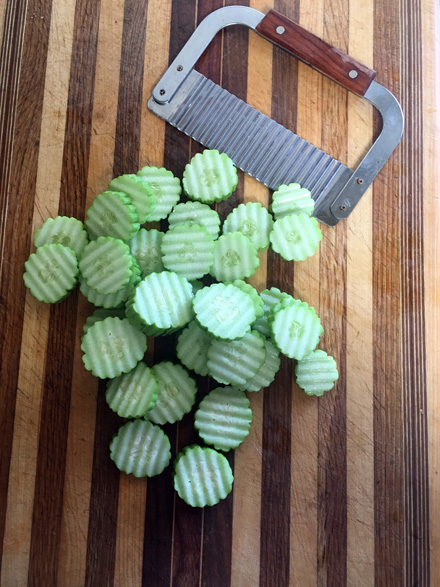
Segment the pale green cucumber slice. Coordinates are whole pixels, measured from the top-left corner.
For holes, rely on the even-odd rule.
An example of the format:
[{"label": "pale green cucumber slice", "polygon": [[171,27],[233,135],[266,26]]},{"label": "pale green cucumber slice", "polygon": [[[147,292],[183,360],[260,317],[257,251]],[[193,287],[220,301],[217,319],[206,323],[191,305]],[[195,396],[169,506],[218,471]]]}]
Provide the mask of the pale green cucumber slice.
[{"label": "pale green cucumber slice", "polygon": [[281,255],[285,260],[292,261],[301,261],[313,255],[316,251],[322,238],[322,233],[318,225],[318,220],[303,213],[292,214],[275,221],[273,229],[270,235],[270,239],[273,250]]},{"label": "pale green cucumber slice", "polygon": [[169,271],[164,271],[160,273],[153,273],[145,277],[136,287],[131,297],[127,303],[126,313],[131,322],[141,327],[152,335],[163,333],[170,329],[177,329],[182,327],[192,320],[194,313],[192,302],[193,298],[192,287],[187,279]]},{"label": "pale green cucumber slice", "polygon": [[99,321],[101,321],[108,317],[118,317],[121,319],[125,318],[125,308],[98,308],[93,311],[92,315],[88,316],[83,326],[83,334],[85,334],[92,325]]},{"label": "pale green cucumber slice", "polygon": [[319,318],[314,309],[310,307],[306,307],[301,304],[291,304],[274,312],[271,318],[270,324],[272,333],[272,340],[284,355],[288,357],[300,360],[314,350],[318,344],[320,337],[323,333],[323,329]]},{"label": "pale green cucumber slice", "polygon": [[208,351],[208,374],[219,382],[227,385],[238,386],[244,385],[248,380],[254,377],[263,364],[266,358],[265,338],[257,332],[253,331],[246,334],[241,338],[236,340],[229,340],[213,339]]},{"label": "pale green cucumber slice", "polygon": [[240,204],[229,213],[223,224],[223,233],[236,232],[240,232],[250,240],[257,250],[263,250],[268,248],[270,243],[269,236],[273,228],[274,221],[270,213],[258,202],[249,202]]},{"label": "pale green cucumber slice", "polygon": [[204,376],[208,375],[207,360],[207,353],[212,337],[205,329],[201,328],[194,319],[182,330],[178,337],[176,348],[177,357],[184,366],[193,371],[199,375]]},{"label": "pale green cucumber slice", "polygon": [[164,233],[155,229],[150,229],[140,228],[136,235],[128,242],[131,252],[136,258],[140,264],[142,278],[154,272],[158,273],[164,270],[165,268],[162,261],[161,246]]},{"label": "pale green cucumber slice", "polygon": [[119,308],[123,307],[132,294],[136,285],[140,282],[141,278],[139,265],[133,256],[132,275],[128,283],[121,289],[115,293],[105,294],[100,294],[88,285],[81,275],[79,276],[80,288],[81,293],[93,304],[96,306],[108,309],[113,308]]},{"label": "pale green cucumber slice", "polygon": [[202,507],[214,505],[228,496],[232,489],[234,479],[232,470],[226,457],[212,448],[191,445],[186,447],[178,454],[174,462],[174,487],[180,498],[192,507]]},{"label": "pale green cucumber slice", "polygon": [[312,395],[321,396],[327,391],[331,390],[339,377],[336,361],[324,351],[318,349],[306,356],[301,360],[299,360],[295,368],[296,381],[299,387],[303,389],[307,395]]},{"label": "pale green cucumber slice", "polygon": [[46,244],[60,244],[73,250],[79,257],[89,241],[89,238],[82,222],[76,218],[63,216],[58,216],[54,218],[48,218],[34,234],[34,243],[36,248],[40,247]]},{"label": "pale green cucumber slice", "polygon": [[89,286],[98,293],[103,294],[108,294],[115,293],[122,289],[129,282],[133,272],[133,262],[129,247],[122,240],[111,237],[100,237],[90,242],[85,248],[79,262],[79,270]]},{"label": "pale green cucumber slice", "polygon": [[242,291],[248,294],[251,298],[254,306],[256,318],[260,318],[264,314],[264,310],[263,301],[258,292],[253,286],[246,282],[238,279],[231,282],[225,282],[225,285],[231,284],[238,288]]},{"label": "pale green cucumber slice", "polygon": [[145,334],[134,328],[126,318],[109,317],[101,321],[96,322],[81,338],[81,348],[84,353],[82,359],[87,370],[91,371],[94,376],[101,378],[114,378],[133,369],[143,357],[147,349],[147,339]]},{"label": "pale green cucumber slice", "polygon": [[205,227],[197,224],[179,224],[166,232],[162,240],[161,251],[163,264],[168,270],[173,271],[189,280],[199,279],[208,273],[213,261],[213,257],[214,242],[211,235],[208,232]]},{"label": "pale green cucumber slice", "polygon": [[137,477],[153,477],[162,473],[171,460],[171,445],[168,437],[161,428],[146,420],[137,419],[126,423],[119,430],[110,443],[110,456],[119,470]]},{"label": "pale green cucumber slice", "polygon": [[209,205],[190,201],[191,202],[180,203],[176,205],[168,217],[169,227],[172,228],[179,224],[198,224],[204,226],[215,241],[218,238],[220,230],[220,225],[221,223],[219,215],[216,210],[212,209]]},{"label": "pale green cucumber slice", "polygon": [[127,194],[136,208],[138,214],[140,225],[150,220],[150,215],[154,212],[156,205],[156,198],[152,189],[146,181],[134,174],[125,174],[113,179],[108,186],[109,191],[123,192]]},{"label": "pale green cucumber slice", "polygon": [[310,216],[313,214],[314,208],[314,201],[309,190],[305,188],[301,188],[299,184],[294,183],[292,184],[279,186],[277,190],[273,194],[271,208],[276,220],[292,214],[304,213]]},{"label": "pale green cucumber slice", "polygon": [[131,199],[128,195],[122,192],[106,191],[97,195],[92,204],[88,209],[86,215],[85,225],[91,238],[95,239],[99,236],[110,236],[124,241],[128,240],[134,236],[140,228],[139,217],[135,206],[132,204]]},{"label": "pale green cucumber slice", "polygon": [[218,283],[205,287],[196,293],[193,303],[196,319],[198,323],[216,337],[224,339],[235,339],[240,338],[250,330],[251,325],[255,320],[255,309],[251,297],[246,293],[237,287],[231,284]]},{"label": "pale green cucumber slice", "polygon": [[280,301],[285,300],[293,301],[294,298],[289,294],[281,291],[275,287],[262,290],[259,294],[263,302],[263,316],[256,320],[252,327],[268,338],[271,336],[271,331],[269,323],[269,318],[271,311]]},{"label": "pale green cucumber slice", "polygon": [[158,221],[166,218],[179,200],[182,189],[180,179],[174,176],[172,172],[164,168],[159,168],[151,166],[145,166],[136,174],[148,183],[153,192],[153,194],[156,199],[156,204],[153,210],[149,215],[148,222]]},{"label": "pale green cucumber slice", "polygon": [[240,232],[232,232],[220,236],[214,243],[214,261],[209,273],[219,281],[233,281],[236,279],[244,279],[252,276],[258,268],[260,264],[257,248]]},{"label": "pale green cucumber slice", "polygon": [[153,371],[159,386],[158,397],[155,406],[146,414],[146,418],[157,424],[173,423],[182,419],[184,415],[191,411],[196,399],[197,387],[195,380],[182,365],[173,363],[169,361],[164,361],[153,366]]},{"label": "pale green cucumber slice", "polygon": [[274,381],[276,374],[280,368],[281,360],[279,355],[279,351],[276,347],[270,340],[266,339],[264,342],[266,350],[266,357],[264,362],[256,374],[242,385],[239,389],[250,392],[257,392],[262,389],[268,387]]},{"label": "pale green cucumber slice", "polygon": [[159,388],[157,380],[152,370],[145,363],[140,361],[133,370],[108,381],[106,389],[106,400],[110,408],[122,418],[136,418],[145,416],[149,410],[153,408],[157,400]]},{"label": "pale green cucumber slice", "polygon": [[76,285],[78,276],[78,262],[76,253],[71,249],[60,244],[52,243],[54,244],[47,244],[37,248],[35,253],[32,253],[24,264],[25,270],[23,277],[25,285],[33,296],[40,301],[48,303],[54,303],[62,301]]},{"label": "pale green cucumber slice", "polygon": [[194,425],[199,435],[206,444],[212,445],[218,450],[227,451],[237,448],[248,436],[252,419],[252,412],[249,401],[243,391],[229,387],[218,387],[209,392],[201,401],[194,417]]},{"label": "pale green cucumber slice", "polygon": [[237,171],[231,159],[224,153],[220,153],[216,150],[210,150],[206,149],[201,153],[197,153],[186,166],[183,175],[182,183],[184,192],[190,199],[208,203],[218,202],[226,199],[235,191],[238,181]]}]

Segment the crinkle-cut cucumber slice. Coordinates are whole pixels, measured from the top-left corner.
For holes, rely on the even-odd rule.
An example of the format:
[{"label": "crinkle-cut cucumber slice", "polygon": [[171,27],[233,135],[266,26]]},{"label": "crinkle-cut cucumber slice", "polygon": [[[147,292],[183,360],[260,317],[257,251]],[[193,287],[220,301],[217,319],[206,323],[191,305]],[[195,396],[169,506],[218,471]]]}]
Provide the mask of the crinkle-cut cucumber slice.
[{"label": "crinkle-cut cucumber slice", "polygon": [[208,371],[210,375],[220,383],[235,386],[242,386],[250,379],[254,377],[265,361],[266,356],[265,339],[259,332],[251,331],[243,336],[241,339],[233,340],[229,340],[213,339],[208,351]]},{"label": "crinkle-cut cucumber slice", "polygon": [[76,253],[71,249],[60,244],[55,243],[51,244],[47,244],[37,248],[35,252],[31,254],[25,264],[25,271],[23,277],[25,285],[33,296],[40,301],[48,303],[54,303],[62,301],[76,285],[78,274],[78,262]]},{"label": "crinkle-cut cucumber slice", "polygon": [[234,479],[232,470],[226,457],[212,448],[191,445],[184,448],[177,456],[174,462],[174,487],[179,496],[189,505],[195,507],[212,506],[228,496],[232,489]]},{"label": "crinkle-cut cucumber slice", "polygon": [[297,362],[295,369],[296,381],[299,387],[303,389],[307,395],[312,395],[321,396],[327,391],[331,390],[339,377],[336,361],[324,351],[319,349],[312,352]]},{"label": "crinkle-cut cucumber slice", "polygon": [[128,283],[121,289],[115,293],[105,294],[100,294],[88,285],[81,275],[79,277],[81,293],[93,304],[98,307],[109,309],[114,308],[122,308],[133,293],[135,286],[141,281],[140,268],[136,260],[133,256],[132,275]]},{"label": "crinkle-cut cucumber slice", "polygon": [[154,212],[156,205],[156,198],[152,189],[146,181],[134,174],[124,174],[112,180],[107,188],[111,191],[122,192],[127,194],[136,208],[138,214],[140,225],[150,220],[150,215]]},{"label": "crinkle-cut cucumber slice", "polygon": [[281,360],[279,355],[279,351],[276,347],[270,340],[266,339],[264,342],[266,350],[266,357],[264,362],[256,374],[245,382],[242,386],[238,386],[240,390],[251,392],[257,392],[262,389],[267,387],[274,381],[276,374],[280,368]]},{"label": "crinkle-cut cucumber slice", "polygon": [[161,251],[163,264],[168,270],[173,271],[189,280],[198,279],[207,274],[213,262],[213,256],[214,242],[211,235],[208,232],[205,227],[197,224],[180,224],[167,231],[162,240]]},{"label": "crinkle-cut cucumber slice", "polygon": [[301,188],[299,184],[293,183],[292,184],[279,186],[277,190],[273,193],[271,208],[276,220],[292,214],[304,213],[310,216],[313,214],[315,204],[310,192],[310,191],[305,188]]},{"label": "crinkle-cut cucumber slice", "polygon": [[251,298],[254,306],[256,318],[260,318],[264,314],[264,310],[263,301],[258,292],[252,285],[242,280],[237,279],[231,282],[225,282],[225,285],[231,284],[238,288],[242,291],[248,294]]},{"label": "crinkle-cut cucumber slice", "polygon": [[183,175],[182,183],[184,192],[190,199],[208,203],[218,202],[226,199],[235,191],[238,181],[237,171],[231,159],[224,153],[220,153],[216,150],[205,149],[202,153],[197,153],[186,166]]},{"label": "crinkle-cut cucumber slice", "polygon": [[159,168],[152,166],[144,166],[137,174],[140,178],[147,182],[151,189],[156,200],[156,204],[153,210],[149,215],[148,220],[150,222],[157,221],[165,219],[179,200],[182,189],[180,179],[174,176],[172,172],[164,168]]},{"label": "crinkle-cut cucumber slice", "polygon": [[209,273],[219,281],[233,281],[236,279],[244,279],[252,276],[258,268],[260,264],[257,250],[247,237],[239,232],[230,232],[219,237],[214,243],[214,261]]},{"label": "crinkle-cut cucumber slice", "polygon": [[58,216],[54,218],[48,218],[34,234],[34,243],[36,248],[40,247],[47,244],[60,244],[73,250],[76,254],[78,258],[89,241],[88,235],[82,222],[74,217]]},{"label": "crinkle-cut cucumber slice", "polygon": [[110,408],[122,418],[136,418],[144,416],[153,408],[157,400],[159,388],[157,380],[152,370],[145,363],[140,361],[133,370],[108,381],[106,389],[106,400]]},{"label": "crinkle-cut cucumber slice", "polygon": [[194,417],[194,425],[203,441],[207,444],[212,445],[218,450],[227,451],[237,448],[248,436],[252,419],[252,412],[249,401],[243,391],[229,387],[218,387],[209,392],[201,401]]},{"label": "crinkle-cut cucumber slice", "polygon": [[272,314],[270,324],[272,335],[272,340],[284,355],[288,357],[300,360],[314,350],[318,344],[320,337],[324,332],[319,318],[313,308],[298,304],[293,303],[284,308],[283,307]]},{"label": "crinkle-cut cucumber slice", "polygon": [[79,269],[88,286],[95,290],[98,294],[109,294],[116,293],[129,283],[131,277],[133,272],[133,260],[128,245],[121,240],[110,237],[101,237],[91,241],[85,248],[81,256],[79,263]]},{"label": "crinkle-cut cucumber slice", "polygon": [[285,260],[292,261],[301,261],[313,255],[316,251],[322,238],[322,233],[315,218],[303,213],[298,214],[292,214],[275,221],[273,229],[270,235],[270,239],[273,250],[281,255]]},{"label": "crinkle-cut cucumber slice", "polygon": [[85,225],[91,238],[95,239],[99,236],[110,236],[125,241],[133,237],[140,228],[139,218],[136,207],[132,204],[131,199],[128,195],[122,192],[107,191],[98,194],[87,211],[86,216]]},{"label": "crinkle-cut cucumber slice", "polygon": [[125,318],[125,308],[102,308],[102,307],[94,310],[92,314],[86,318],[86,320],[83,326],[83,334],[85,334],[92,325],[99,321],[101,321],[108,317],[117,317],[121,319]]},{"label": "crinkle-cut cucumber slice", "polygon": [[180,203],[175,206],[168,217],[169,227],[172,228],[179,224],[198,224],[205,227],[214,240],[218,238],[220,230],[220,225],[221,223],[219,215],[216,210],[212,209],[209,205],[196,202],[188,201],[190,202]]},{"label": "crinkle-cut cucumber slice", "polygon": [[223,233],[236,232],[240,232],[250,240],[257,250],[263,250],[268,248],[270,243],[269,236],[273,228],[274,221],[270,213],[258,202],[249,202],[240,204],[229,213],[223,224]]},{"label": "crinkle-cut cucumber slice", "polygon": [[178,358],[185,367],[193,371],[199,375],[204,376],[208,375],[207,360],[207,353],[212,337],[205,329],[201,328],[194,319],[182,330],[177,339],[176,352]]},{"label": "crinkle-cut cucumber slice", "polygon": [[136,235],[128,242],[131,252],[136,258],[140,264],[142,278],[154,272],[159,273],[165,269],[162,260],[161,246],[164,233],[156,229],[150,229],[140,228]]},{"label": "crinkle-cut cucumber slice", "polygon": [[133,369],[143,357],[147,348],[147,336],[135,328],[126,318],[109,317],[101,321],[98,321],[88,329],[87,333],[82,336],[81,343],[81,348],[84,353],[82,359],[87,370],[91,371],[94,376],[101,378],[114,378]]},{"label": "crinkle-cut cucumber slice", "polygon": [[285,300],[293,301],[294,298],[289,294],[281,291],[275,287],[262,290],[259,294],[263,302],[263,316],[256,320],[252,327],[268,338],[271,336],[271,332],[269,322],[269,318],[271,311],[280,301]]},{"label": "crinkle-cut cucumber slice", "polygon": [[192,286],[187,279],[169,271],[164,271],[160,273],[153,273],[145,277],[136,287],[127,304],[126,314],[132,323],[137,325],[152,335],[164,333],[170,329],[177,329],[182,327],[192,320],[194,315]]},{"label": "crinkle-cut cucumber slice", "polygon": [[156,364],[152,368],[159,385],[158,397],[155,406],[146,414],[146,418],[157,424],[173,423],[182,419],[184,415],[191,411],[196,399],[197,389],[196,381],[182,365],[168,361],[164,361]]},{"label": "crinkle-cut cucumber slice", "polygon": [[216,283],[206,287],[197,292],[194,298],[193,303],[196,319],[198,323],[216,337],[230,340],[240,338],[250,330],[251,325],[255,320],[255,309],[251,297],[246,293],[237,287],[231,284]]},{"label": "crinkle-cut cucumber slice", "polygon": [[119,470],[137,477],[152,477],[161,474],[168,465],[171,459],[171,445],[168,437],[160,427],[146,420],[138,419],[125,423],[119,430],[110,443],[110,456]]}]

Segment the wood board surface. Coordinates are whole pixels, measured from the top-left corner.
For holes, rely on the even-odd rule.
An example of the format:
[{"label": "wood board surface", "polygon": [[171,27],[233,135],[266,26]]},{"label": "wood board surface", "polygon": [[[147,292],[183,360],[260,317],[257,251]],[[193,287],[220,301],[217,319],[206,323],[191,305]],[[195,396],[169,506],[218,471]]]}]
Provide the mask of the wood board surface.
[{"label": "wood board surface", "polygon": [[[0,400],[0,532],[2,550],[1,587],[106,585],[261,586],[307,585],[352,586],[440,585],[440,519],[438,362],[440,301],[439,286],[439,5],[433,0],[316,0],[312,2],[187,0],[3,0],[0,4],[0,176],[1,201],[0,312],[1,333]],[[350,217],[333,228],[324,227],[319,254],[294,266],[270,252],[260,254],[261,267],[251,281],[258,289],[274,285],[314,305],[326,329],[320,345],[337,359],[341,377],[335,389],[320,399],[307,397],[294,385],[293,362],[284,359],[275,383],[262,393],[250,394],[253,422],[249,438],[229,459],[235,474],[233,494],[214,508],[189,509],[173,492],[170,468],[162,476],[146,481],[119,474],[109,459],[108,443],[122,422],[105,404],[104,386],[83,369],[79,336],[92,307],[78,291],[52,308],[36,301],[23,288],[23,265],[32,249],[32,233],[46,218],[60,214],[83,219],[88,206],[114,176],[137,171],[143,165],[165,166],[179,175],[199,146],[151,114],[145,106],[153,87],[203,16],[229,3],[249,5],[266,13],[272,7],[378,72],[376,80],[394,93],[401,103],[407,125],[401,143]],[[198,64],[198,70],[342,162],[354,167],[377,134],[380,124],[369,105],[249,31],[234,26],[218,36]],[[240,172],[237,191],[220,213],[243,201],[271,202],[268,189]],[[168,428],[174,453],[196,439],[191,416]],[[148,354],[148,361],[157,361],[174,351],[158,339]]]}]

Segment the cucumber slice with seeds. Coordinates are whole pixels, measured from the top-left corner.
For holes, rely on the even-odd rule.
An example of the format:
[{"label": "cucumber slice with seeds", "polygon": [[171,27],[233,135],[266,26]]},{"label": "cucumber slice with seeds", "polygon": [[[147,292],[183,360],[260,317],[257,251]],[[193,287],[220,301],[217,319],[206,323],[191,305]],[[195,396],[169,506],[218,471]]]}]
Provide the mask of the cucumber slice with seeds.
[{"label": "cucumber slice with seeds", "polygon": [[134,174],[126,174],[113,179],[108,186],[109,191],[123,192],[127,194],[136,208],[138,215],[140,224],[144,223],[150,219],[150,215],[154,212],[157,200],[152,189],[146,181]]},{"label": "cucumber slice with seeds", "polygon": [[318,225],[318,220],[303,213],[292,214],[275,221],[273,229],[270,235],[270,239],[273,250],[281,255],[285,260],[292,261],[301,261],[313,255],[316,251],[322,238],[322,233]]},{"label": "cucumber slice with seeds", "polygon": [[151,189],[156,200],[156,204],[153,210],[148,217],[149,222],[157,221],[165,219],[179,200],[182,189],[180,179],[174,176],[172,172],[164,168],[159,168],[151,166],[145,166],[136,174],[142,179],[147,182]]},{"label": "cucumber slice with seeds", "polygon": [[276,220],[292,214],[304,213],[310,216],[313,214],[314,208],[314,201],[309,190],[301,188],[299,184],[294,183],[287,185],[281,185],[273,194],[271,208]]},{"label": "cucumber slice with seeds", "polygon": [[165,269],[162,260],[161,246],[164,233],[158,230],[141,228],[133,238],[128,242],[131,252],[136,258],[140,264],[142,278],[154,272],[159,273]]},{"label": "cucumber slice with seeds", "polygon": [[179,224],[198,224],[204,226],[212,236],[215,241],[218,238],[221,224],[220,218],[216,210],[212,209],[209,205],[198,202],[185,202],[176,205],[168,217],[169,227],[172,228]]},{"label": "cucumber slice with seeds", "polygon": [[123,307],[132,294],[136,285],[140,282],[141,278],[139,265],[133,257],[132,271],[132,275],[128,283],[121,289],[115,293],[105,294],[100,294],[90,287],[81,275],[79,277],[81,294],[82,293],[93,305],[107,309],[114,308],[119,308]]},{"label": "cucumber slice with seeds", "polygon": [[190,225],[186,224],[180,224],[169,230],[165,234],[162,240],[161,251],[163,264],[168,270],[173,271],[189,280],[197,279],[202,277],[208,273],[213,261],[213,256],[214,242],[211,235],[208,232],[205,227],[197,224]]},{"label": "cucumber slice with seeds", "polygon": [[218,202],[226,199],[235,191],[238,181],[237,171],[231,159],[224,153],[220,154],[217,150],[212,150],[206,149],[201,153],[197,153],[186,166],[183,175],[182,181],[184,192],[188,198],[206,203]]},{"label": "cucumber slice with seeds", "polygon": [[209,273],[219,281],[233,281],[236,279],[244,279],[252,276],[258,268],[260,264],[258,256],[258,251],[248,238],[239,232],[231,232],[221,236],[214,242],[214,260]]},{"label": "cucumber slice with seeds", "polygon": [[34,234],[34,243],[36,248],[40,247],[46,244],[60,244],[73,250],[76,254],[78,258],[89,241],[89,238],[82,222],[76,218],[63,216],[58,216],[54,218],[48,218]]},{"label": "cucumber slice with seeds", "polygon": [[212,337],[205,329],[201,328],[194,319],[184,328],[178,337],[176,348],[177,357],[184,366],[193,371],[199,375],[204,376],[208,375],[207,360],[207,353]]},{"label": "cucumber slice with seeds", "polygon": [[140,228],[139,217],[135,206],[131,203],[131,199],[127,194],[120,192],[106,191],[97,195],[92,204],[88,209],[86,215],[85,225],[91,238],[95,239],[99,236],[110,236],[124,241],[128,240],[134,236]]},{"label": "cucumber slice with seeds", "polygon": [[299,387],[303,389],[307,395],[312,395],[321,396],[327,391],[331,390],[339,377],[336,361],[324,351],[317,349],[298,362],[295,368],[296,381]]},{"label": "cucumber slice with seeds", "polygon": [[266,351],[266,357],[264,362],[256,374],[245,382],[242,386],[238,386],[240,390],[251,392],[257,392],[262,389],[267,387],[274,381],[276,374],[279,370],[281,363],[280,355],[279,351],[271,341],[266,339],[264,342]]},{"label": "cucumber slice with seeds", "polygon": [[284,355],[294,359],[301,360],[315,349],[319,342],[320,337],[324,332],[319,318],[313,308],[299,304],[293,303],[274,312],[271,318],[270,324],[272,333],[272,340]]},{"label": "cucumber slice with seeds", "polygon": [[255,315],[257,319],[264,315],[264,307],[262,299],[255,288],[251,285],[242,280],[237,279],[231,282],[225,282],[225,285],[231,284],[238,288],[249,295],[254,305]]},{"label": "cucumber slice with seeds", "polygon": [[171,445],[168,437],[161,428],[148,421],[140,419],[128,422],[122,426],[110,443],[110,456],[119,470],[137,477],[152,477],[162,473],[171,460]]},{"label": "cucumber slice with seeds", "polygon": [[247,202],[246,204],[242,203],[232,210],[226,218],[223,225],[223,233],[236,232],[240,232],[250,240],[257,250],[263,250],[268,248],[270,243],[269,236],[273,228],[274,221],[270,213],[258,202]]},{"label": "cucumber slice with seeds", "polygon": [[144,416],[153,408],[157,400],[159,388],[157,380],[152,370],[144,362],[139,362],[133,370],[108,381],[106,389],[106,400],[110,408],[122,418],[136,418]]},{"label": "cucumber slice with seeds", "polygon": [[202,507],[215,505],[221,500],[227,497],[231,491],[234,479],[232,470],[226,457],[222,454],[211,448],[192,445],[184,448],[177,456],[174,463],[174,487],[179,496],[188,504],[193,507]]},{"label": "cucumber slice with seeds", "polygon": [[252,412],[249,401],[243,391],[228,386],[215,388],[206,395],[200,403],[194,417],[194,425],[203,441],[207,444],[212,445],[218,450],[227,451],[237,448],[248,436],[252,419]]},{"label": "cucumber slice with seeds", "polygon": [[78,262],[76,253],[71,249],[60,244],[55,243],[44,245],[36,249],[36,252],[31,254],[25,264],[25,271],[23,277],[25,285],[33,296],[40,301],[48,303],[56,303],[63,300],[75,286],[77,282],[78,272]]}]

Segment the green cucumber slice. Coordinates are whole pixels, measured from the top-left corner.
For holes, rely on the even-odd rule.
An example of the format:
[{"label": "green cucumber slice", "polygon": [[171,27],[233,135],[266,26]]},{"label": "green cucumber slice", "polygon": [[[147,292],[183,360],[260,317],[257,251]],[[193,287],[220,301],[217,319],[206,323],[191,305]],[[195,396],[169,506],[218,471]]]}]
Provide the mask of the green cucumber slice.
[{"label": "green cucumber slice", "polygon": [[176,352],[178,358],[183,365],[187,368],[202,376],[208,375],[207,360],[207,353],[212,337],[205,329],[201,328],[194,319],[182,330],[177,339]]},{"label": "green cucumber slice", "polygon": [[154,272],[158,273],[166,269],[162,261],[161,246],[164,233],[158,230],[141,228],[133,238],[128,242],[131,252],[136,258],[140,264],[142,278]]},{"label": "green cucumber slice", "polygon": [[107,188],[111,191],[122,192],[127,194],[136,208],[138,215],[140,224],[142,224],[149,220],[155,209],[157,200],[152,189],[146,181],[134,174],[124,174],[112,180]]},{"label": "green cucumber slice", "polygon": [[289,294],[281,291],[277,287],[273,287],[262,290],[259,294],[263,303],[263,316],[257,319],[253,325],[253,328],[268,338],[271,336],[271,331],[269,323],[269,318],[271,311],[280,301],[285,300],[293,301],[294,298]]},{"label": "green cucumber slice", "polygon": [[145,334],[134,328],[126,318],[109,317],[92,325],[82,337],[81,342],[81,348],[84,353],[82,359],[87,370],[91,371],[94,376],[101,378],[114,378],[133,369],[143,357],[147,349],[147,339]]},{"label": "green cucumber slice", "polygon": [[33,296],[40,301],[48,303],[56,303],[62,301],[76,285],[78,274],[78,263],[76,253],[71,249],[60,244],[55,243],[51,244],[47,244],[37,248],[35,252],[31,254],[25,264],[25,271],[23,277],[25,285]]},{"label": "green cucumber slice", "polygon": [[245,382],[239,389],[250,392],[257,392],[262,389],[268,387],[274,381],[276,374],[280,369],[281,361],[279,354],[279,351],[271,341],[266,339],[264,342],[266,351],[266,357],[264,362],[256,374]]},{"label": "green cucumber slice", "polygon": [[208,232],[205,227],[197,224],[179,224],[166,232],[162,240],[161,251],[163,264],[168,270],[173,271],[189,280],[199,279],[208,273],[213,261],[213,257],[214,242],[211,235]]},{"label": "green cucumber slice", "polygon": [[132,294],[136,285],[140,282],[141,278],[140,273],[140,268],[135,258],[133,258],[132,271],[132,275],[128,283],[121,289],[115,293],[105,294],[101,294],[89,286],[82,276],[79,276],[80,288],[81,293],[93,304],[96,306],[108,309],[115,308],[119,308],[123,307]]},{"label": "green cucumber slice", "polygon": [[140,361],[133,370],[108,381],[106,389],[106,400],[110,408],[122,418],[136,418],[144,416],[153,408],[157,400],[159,388],[157,380],[152,370],[146,364]]},{"label": "green cucumber slice", "polygon": [[90,240],[82,222],[76,218],[63,216],[58,216],[54,218],[48,218],[34,234],[34,243],[36,248],[41,247],[47,244],[60,244],[73,250],[79,258],[84,248]]},{"label": "green cucumber slice", "polygon": [[117,317],[121,319],[125,319],[125,309],[121,308],[96,308],[90,316],[87,317],[85,322],[83,326],[83,334],[85,334],[92,325],[99,321],[101,321],[108,317]]},{"label": "green cucumber slice", "polygon": [[155,406],[146,414],[146,418],[157,424],[173,423],[182,419],[185,414],[191,411],[196,399],[197,387],[195,380],[182,365],[173,363],[169,361],[164,361],[153,366],[153,371],[159,386],[158,397]]},{"label": "green cucumber slice", "polygon": [[225,282],[225,285],[231,284],[238,288],[242,291],[248,294],[252,300],[254,306],[255,314],[257,319],[263,316],[264,310],[263,301],[258,292],[253,286],[246,282],[238,279],[231,282]]},{"label": "green cucumber slice", "polygon": [[221,500],[227,497],[231,491],[234,479],[232,470],[226,457],[222,454],[211,448],[192,445],[186,447],[178,454],[174,462],[174,488],[183,501],[193,507],[202,507],[215,505]]},{"label": "green cucumber slice", "polygon": [[232,232],[220,236],[214,243],[214,259],[210,274],[219,281],[233,281],[236,279],[244,279],[252,276],[258,268],[260,264],[257,250],[247,237],[239,232]]},{"label": "green cucumber slice", "polygon": [[157,221],[165,219],[179,200],[182,189],[180,179],[174,176],[172,172],[164,168],[159,168],[152,166],[145,166],[136,174],[142,179],[147,182],[151,189],[156,200],[156,204],[153,210],[148,217],[149,222]]},{"label": "green cucumber slice", "polygon": [[183,175],[182,181],[184,193],[188,198],[206,203],[218,202],[226,199],[235,191],[238,181],[237,171],[231,159],[224,153],[220,153],[216,150],[205,149],[202,153],[197,153],[186,166]]},{"label": "green cucumber slice", "polygon": [[336,361],[324,351],[318,349],[306,356],[301,360],[299,360],[295,368],[296,381],[299,387],[303,389],[307,395],[312,395],[321,396],[327,391],[331,390],[339,377]]},{"label": "green cucumber slice", "polygon": [[132,203],[130,198],[127,194],[120,192],[105,191],[97,196],[87,211],[86,216],[85,225],[91,238],[95,239],[99,236],[110,236],[125,241],[133,237],[140,228],[139,217],[136,208]]},{"label": "green cucumber slice", "polygon": [[263,250],[268,248],[270,243],[269,237],[273,227],[274,221],[270,213],[258,202],[247,202],[246,204],[242,203],[232,210],[226,218],[223,225],[223,234],[231,232],[240,232],[250,240],[257,250]]},{"label": "green cucumber slice", "polygon": [[168,465],[171,459],[171,445],[168,437],[161,428],[146,420],[137,419],[123,425],[110,443],[110,457],[114,462],[118,469],[135,477],[152,477],[161,474]]},{"label": "green cucumber slice", "polygon": [[221,221],[217,211],[213,209],[208,205],[197,202],[190,202],[180,203],[176,205],[168,217],[169,227],[172,228],[179,224],[198,224],[205,227],[215,241],[219,235]]},{"label": "green cucumber slice", "polygon": [[282,307],[272,314],[270,325],[272,333],[272,340],[284,355],[288,357],[300,360],[310,353],[315,349],[319,342],[320,337],[324,332],[319,318],[313,308],[299,304],[293,303],[286,307]]},{"label": "green cucumber slice", "polygon": [[273,194],[271,208],[276,220],[292,214],[304,213],[310,216],[313,214],[315,204],[313,199],[309,190],[301,188],[299,184],[293,183],[292,184],[279,186],[277,190]]},{"label": "green cucumber slice", "polygon": [[322,238],[322,233],[318,225],[318,220],[303,213],[292,214],[275,221],[273,229],[270,235],[270,239],[273,250],[281,255],[285,260],[292,261],[301,261],[313,255],[316,251]]},{"label": "green cucumber slice", "polygon": [[200,403],[194,417],[194,425],[203,441],[207,444],[212,445],[218,450],[227,451],[237,448],[248,436],[252,419],[252,412],[249,401],[243,391],[229,387],[218,387],[209,392]]}]

